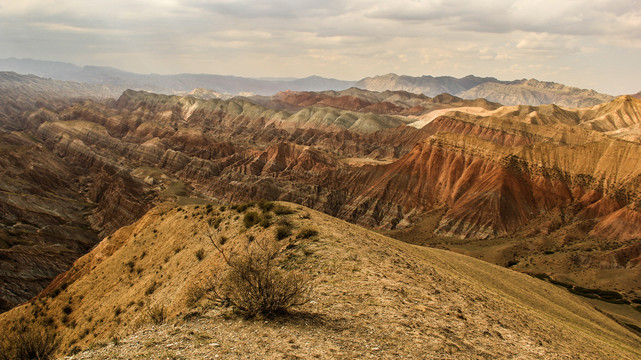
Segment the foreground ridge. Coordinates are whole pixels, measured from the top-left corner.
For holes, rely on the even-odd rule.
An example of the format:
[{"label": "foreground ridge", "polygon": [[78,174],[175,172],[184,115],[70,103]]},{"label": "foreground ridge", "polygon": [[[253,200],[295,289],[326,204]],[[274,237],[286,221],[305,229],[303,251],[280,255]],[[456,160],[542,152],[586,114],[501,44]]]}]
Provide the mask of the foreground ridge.
[{"label": "foreground ridge", "polygon": [[[156,207],[135,223],[119,230],[78,261],[35,300],[1,315],[2,328],[10,330],[19,324],[41,324],[58,333],[62,340],[62,353],[92,349],[74,356],[82,359],[211,355],[273,358],[287,356],[331,358],[369,355],[378,358],[419,357],[466,358],[475,357],[568,358],[634,359],[640,356],[641,343],[638,337],[566,291],[534,278],[458,254],[406,244],[298,205],[279,202],[278,207],[291,211],[268,212],[274,222],[289,223],[291,234],[277,241],[274,236],[275,226],[248,225],[243,219],[249,212],[262,213],[256,205],[231,208],[201,205],[179,206],[167,204]],[[311,276],[315,288],[313,301],[296,309],[291,315],[273,320],[245,320],[235,317],[224,308],[210,308],[204,300],[190,301],[195,286],[212,277],[223,264],[220,254],[214,251],[203,234],[209,231],[226,238],[224,248],[230,251],[242,249],[248,241],[271,241],[281,245],[280,261],[283,268],[297,268]],[[168,325],[154,326],[143,310],[149,306],[163,306]],[[296,235],[310,228],[316,231],[308,237]],[[202,260],[195,254],[202,248]]]}]

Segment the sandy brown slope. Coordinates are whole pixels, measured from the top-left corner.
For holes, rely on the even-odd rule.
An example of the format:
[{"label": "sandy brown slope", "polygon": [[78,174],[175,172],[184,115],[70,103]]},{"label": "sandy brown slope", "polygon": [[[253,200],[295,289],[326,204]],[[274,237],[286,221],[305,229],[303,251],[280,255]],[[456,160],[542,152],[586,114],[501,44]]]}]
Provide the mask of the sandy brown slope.
[{"label": "sandy brown slope", "polygon": [[[458,359],[481,358],[635,359],[641,356],[641,342],[638,337],[565,291],[533,278],[458,254],[406,244],[297,205],[285,204],[297,211],[291,215],[283,215],[294,225],[293,236],[280,241],[282,266],[301,269],[312,276],[315,287],[313,302],[303,306],[291,317],[273,321],[247,321],[232,316],[224,309],[189,308],[185,303],[195,284],[216,274],[222,261],[203,235],[208,231],[227,236],[226,251],[241,249],[252,235],[255,241],[274,241],[273,228],[244,228],[241,215],[232,210],[222,211],[193,206],[182,208],[166,205],[155,208],[136,223],[118,231],[81,259],[49,288],[48,295],[0,315],[0,328],[11,331],[17,323],[44,322],[62,338],[63,353],[75,346],[88,350],[77,358],[161,358],[179,356],[190,358],[216,355],[250,358],[352,358],[356,357],[389,358],[405,357]],[[144,313],[147,304],[166,306],[172,326],[148,327]],[[303,240],[294,237],[303,227],[314,227],[320,235]],[[221,218],[219,230],[211,229],[209,218]],[[194,256],[198,249],[206,249],[202,262]],[[107,343],[116,336],[123,340]]]}]

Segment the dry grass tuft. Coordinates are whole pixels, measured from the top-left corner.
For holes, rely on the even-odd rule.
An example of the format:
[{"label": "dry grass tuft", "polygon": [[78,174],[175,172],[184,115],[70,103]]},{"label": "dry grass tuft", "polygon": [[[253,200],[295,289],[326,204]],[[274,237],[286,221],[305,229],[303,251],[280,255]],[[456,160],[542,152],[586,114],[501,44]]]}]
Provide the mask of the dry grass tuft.
[{"label": "dry grass tuft", "polygon": [[27,360],[34,359],[43,360],[52,358],[59,345],[59,342],[54,331],[48,331],[41,327],[23,327],[15,331],[8,333],[0,342],[0,360]]},{"label": "dry grass tuft", "polygon": [[147,319],[152,323],[156,325],[163,324],[167,319],[168,313],[167,315],[167,310],[165,306],[161,304],[147,304],[145,308],[144,314]]}]

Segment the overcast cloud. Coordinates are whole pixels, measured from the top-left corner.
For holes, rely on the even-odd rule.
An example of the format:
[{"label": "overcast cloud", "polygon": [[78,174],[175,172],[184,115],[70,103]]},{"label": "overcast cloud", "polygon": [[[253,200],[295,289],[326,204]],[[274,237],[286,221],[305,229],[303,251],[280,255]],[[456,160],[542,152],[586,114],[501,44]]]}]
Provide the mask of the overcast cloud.
[{"label": "overcast cloud", "polygon": [[559,82],[613,94],[632,93],[641,89],[641,0],[538,0],[442,1],[438,0],[368,1],[308,0],[290,1],[228,0],[218,1],[196,0],[68,0],[46,1],[29,0],[13,1],[1,0],[0,5],[0,57],[22,57],[70,62],[80,65],[104,65],[142,73],[210,73],[262,77],[301,77],[315,75],[351,80],[391,72],[410,75],[494,76],[501,79],[533,78]]}]

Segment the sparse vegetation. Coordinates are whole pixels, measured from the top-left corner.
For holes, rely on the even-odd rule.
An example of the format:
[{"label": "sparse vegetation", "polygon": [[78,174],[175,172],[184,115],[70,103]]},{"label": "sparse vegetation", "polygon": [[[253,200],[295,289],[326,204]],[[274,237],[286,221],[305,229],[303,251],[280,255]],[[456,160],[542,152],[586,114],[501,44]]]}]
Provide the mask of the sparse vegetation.
[{"label": "sparse vegetation", "polygon": [[218,303],[230,305],[233,309],[247,317],[268,316],[285,313],[292,307],[304,304],[310,301],[311,283],[309,278],[293,270],[286,271],[279,268],[276,263],[279,250],[276,244],[271,244],[264,241],[257,241],[247,244],[244,253],[235,253],[228,256],[223,250],[221,246],[216,243],[209,234],[210,241],[223,257],[228,267],[221,281],[213,286],[211,290]]},{"label": "sparse vegetation", "polygon": [[204,259],[205,255],[205,251],[202,247],[195,252],[195,255],[198,261],[200,261]]},{"label": "sparse vegetation", "polygon": [[207,293],[208,290],[207,287],[197,284],[193,284],[195,285],[190,286],[187,292],[187,297],[186,302],[187,306],[191,308],[195,306]]},{"label": "sparse vegetation", "polygon": [[277,215],[284,215],[293,214],[294,212],[294,210],[286,206],[280,204],[276,204],[273,208],[273,212]]},{"label": "sparse vegetation", "polygon": [[55,332],[39,327],[24,327],[7,333],[0,339],[0,360],[29,360],[34,359],[43,360],[52,358],[59,345]]},{"label": "sparse vegetation", "polygon": [[222,219],[218,217],[216,217],[209,220],[209,224],[215,228],[213,229],[218,229],[222,221]]},{"label": "sparse vegetation", "polygon": [[310,228],[304,228],[303,230],[302,228],[296,237],[299,239],[304,239],[312,237],[318,235],[318,231],[314,229]]},{"label": "sparse vegetation", "polygon": [[71,306],[67,305],[65,305],[62,309],[63,313],[67,315],[71,314],[72,310]]},{"label": "sparse vegetation", "polygon": [[150,295],[154,293],[156,289],[160,286],[160,283],[159,283],[154,280],[148,287],[145,292],[145,295]]},{"label": "sparse vegetation", "polygon": [[261,217],[257,212],[253,211],[249,211],[244,214],[243,219],[243,223],[246,228],[249,228],[257,224],[261,221]]},{"label": "sparse vegetation", "polygon": [[57,297],[61,292],[62,290],[59,288],[55,288],[57,289],[54,289],[50,296],[53,298]]},{"label": "sparse vegetation", "polygon": [[128,261],[125,265],[128,267],[130,273],[132,273],[134,271],[135,265],[135,261],[133,260]]},{"label": "sparse vegetation", "polygon": [[246,211],[249,208],[255,205],[255,202],[251,201],[251,202],[240,204],[236,204],[231,206],[232,209],[237,211],[238,213],[242,213]]},{"label": "sparse vegetation", "polygon": [[167,320],[167,311],[165,307],[161,304],[154,304],[150,305],[148,303],[145,309],[144,313],[147,319],[152,323],[156,325],[159,325],[163,323]]},{"label": "sparse vegetation", "polygon": [[260,226],[264,228],[267,228],[271,226],[272,224],[270,219],[266,217],[263,217],[259,223]]},{"label": "sparse vegetation", "polygon": [[268,212],[272,210],[274,206],[274,204],[275,203],[262,199],[257,202],[257,206],[264,212]]},{"label": "sparse vegetation", "polygon": [[285,225],[280,225],[276,228],[275,232],[275,236],[276,240],[281,240],[291,235],[292,229],[291,231],[291,226]]}]

